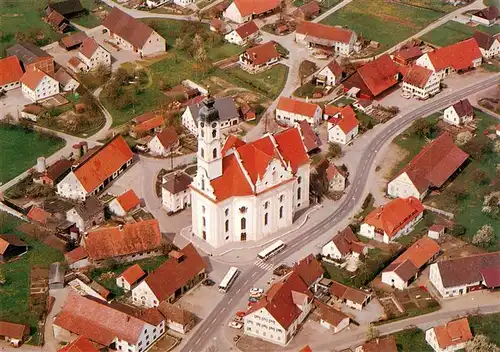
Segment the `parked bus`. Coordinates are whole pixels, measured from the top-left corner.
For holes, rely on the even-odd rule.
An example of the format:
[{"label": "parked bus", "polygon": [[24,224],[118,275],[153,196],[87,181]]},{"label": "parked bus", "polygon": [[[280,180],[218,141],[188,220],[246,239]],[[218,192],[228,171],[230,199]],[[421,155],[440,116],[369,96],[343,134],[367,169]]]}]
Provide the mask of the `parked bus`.
[{"label": "parked bus", "polygon": [[236,279],[239,273],[239,270],[235,267],[231,267],[226,275],[221,282],[219,286],[219,291],[225,293],[227,292],[232,285]]},{"label": "parked bus", "polygon": [[286,245],[283,241],[279,240],[278,240],[270,246],[262,251],[258,253],[258,257],[263,260],[265,260],[277,254],[282,250],[284,249]]}]

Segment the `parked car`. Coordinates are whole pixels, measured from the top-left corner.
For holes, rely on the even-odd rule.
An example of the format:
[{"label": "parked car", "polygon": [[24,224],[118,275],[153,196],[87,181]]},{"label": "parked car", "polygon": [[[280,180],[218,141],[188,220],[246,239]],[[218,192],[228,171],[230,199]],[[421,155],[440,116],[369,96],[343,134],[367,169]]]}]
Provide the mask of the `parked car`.
[{"label": "parked car", "polygon": [[255,294],[260,294],[264,293],[264,290],[262,288],[258,288],[254,287],[250,289],[250,294],[254,295]]},{"label": "parked car", "polygon": [[136,145],[136,149],[139,151],[144,152],[148,152],[149,150],[150,149],[146,146],[140,145]]},{"label": "parked car", "polygon": [[212,280],[208,278],[204,280],[203,280],[202,284],[206,286],[211,286],[215,285],[215,281]]},{"label": "parked car", "polygon": [[259,298],[255,297],[249,297],[248,300],[250,302],[255,302],[255,303],[259,301]]},{"label": "parked car", "polygon": [[241,329],[243,326],[244,325],[238,322],[232,321],[230,322],[229,322],[228,326],[232,328],[239,329]]}]

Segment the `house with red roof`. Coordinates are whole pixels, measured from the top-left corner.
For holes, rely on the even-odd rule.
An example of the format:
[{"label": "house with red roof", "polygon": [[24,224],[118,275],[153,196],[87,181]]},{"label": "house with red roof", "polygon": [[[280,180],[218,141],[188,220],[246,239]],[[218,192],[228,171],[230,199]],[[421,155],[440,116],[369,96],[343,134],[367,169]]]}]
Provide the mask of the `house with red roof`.
[{"label": "house with red roof", "polygon": [[401,197],[403,198],[411,196],[421,200],[428,194],[430,190],[440,188],[452,175],[456,173],[469,157],[469,155],[456,146],[451,135],[445,132],[430,143],[423,147],[421,151],[401,170],[395,178],[388,183],[388,188],[387,192],[390,197]]},{"label": "house with red roof", "polygon": [[355,32],[351,30],[308,21],[302,21],[298,26],[295,33],[296,42],[311,47],[316,47],[328,49],[339,55],[348,56],[355,50],[357,40],[357,36]]},{"label": "house with red roof", "polygon": [[25,96],[35,102],[42,100],[55,95],[59,93],[60,89],[59,82],[51,76],[43,71],[34,66],[30,66],[30,67],[22,76],[20,80],[21,84],[22,91]]},{"label": "house with red roof", "polygon": [[91,341],[86,338],[82,336],[79,336],[72,342],[68,344],[62,348],[57,351],[59,352],[99,352],[99,350]]},{"label": "house with red roof", "polygon": [[130,291],[136,285],[147,275],[138,264],[134,264],[121,273],[116,279],[116,286],[123,288],[124,291]]},{"label": "house with red roof", "polygon": [[162,115],[151,113],[146,113],[133,120],[129,132],[130,136],[137,139],[160,132],[165,123],[165,119]]},{"label": "house with red roof", "polygon": [[[102,46],[96,42],[93,38],[87,37],[83,41],[79,49],[77,56],[72,58],[68,61],[68,66],[76,73],[83,72],[87,72],[97,68],[100,66],[107,67],[111,67],[111,54]],[[82,65],[79,63],[76,65],[77,60],[84,64]]]},{"label": "house with red roof", "polygon": [[297,273],[292,271],[279,281],[273,284],[256,304],[249,309],[244,317],[244,334],[249,336],[256,337],[261,339],[278,345],[285,346],[293,337],[296,334],[298,326],[303,322],[313,307],[313,295]]},{"label": "house with red roof", "polygon": [[302,280],[307,286],[311,290],[316,291],[316,286],[319,281],[323,278],[324,272],[323,268],[320,262],[316,258],[313,254],[309,254],[309,255],[303,258],[294,264],[292,268],[293,272],[297,273]]},{"label": "house with red roof", "polygon": [[398,348],[397,346],[395,337],[391,335],[373,339],[355,348],[355,352],[398,352]]},{"label": "house with red roof", "polygon": [[341,311],[322,302],[315,298],[314,303],[316,308],[315,313],[320,319],[320,325],[329,330],[335,333],[339,332],[348,326],[350,322],[349,316],[345,314]]},{"label": "house with red roof", "polygon": [[0,321],[0,335],[6,342],[15,347],[18,347],[22,345],[24,341],[26,341],[30,335],[30,328],[28,325],[20,324],[4,321]]},{"label": "house with red roof", "polygon": [[372,297],[371,293],[355,288],[345,285],[339,282],[330,280],[329,287],[329,291],[333,299],[339,302],[344,304],[348,307],[360,311],[369,303]]},{"label": "house with red roof", "polygon": [[170,126],[165,128],[160,132],[156,133],[153,137],[147,144],[150,153],[157,156],[168,156],[169,154],[180,146],[180,140],[178,135],[174,127]]},{"label": "house with red roof", "polygon": [[100,200],[95,196],[89,196],[85,201],[75,204],[75,206],[66,211],[66,220],[71,222],[77,227],[80,232],[85,232],[94,227],[101,224],[105,221],[105,215],[104,206]]},{"label": "house with red roof", "polygon": [[23,75],[23,71],[20,62],[16,56],[10,56],[5,58],[0,59],[0,91],[6,91],[18,88],[21,86],[20,81]]},{"label": "house with red roof", "polygon": [[414,197],[397,198],[384,205],[378,207],[366,216],[360,228],[359,234],[368,238],[381,242],[388,243],[398,238],[411,232],[417,222],[421,220],[423,216],[424,208],[420,200]]},{"label": "house with red roof", "polygon": [[473,107],[471,103],[470,103],[468,99],[463,99],[445,109],[443,115],[443,120],[448,123],[453,125],[458,126],[472,122],[475,116]]},{"label": "house with red roof", "polygon": [[317,1],[313,0],[314,1],[310,1],[299,7],[293,12],[293,15],[296,19],[304,21],[308,21],[319,15],[320,11],[320,7]]},{"label": "house with red roof", "polygon": [[402,66],[406,66],[413,62],[420,57],[423,53],[420,47],[418,46],[404,46],[393,54],[393,61],[398,64]]},{"label": "house with red roof", "polygon": [[260,17],[273,12],[279,8],[280,8],[281,4],[280,0],[234,0],[225,10],[223,13],[223,17],[233,22],[241,24],[251,20],[256,17]]},{"label": "house with red roof", "polygon": [[238,45],[243,46],[256,39],[257,39],[260,33],[259,29],[254,21],[250,21],[235,29],[225,35],[224,39],[230,43]]},{"label": "house with red roof", "polygon": [[306,120],[302,120],[296,124],[296,126],[301,134],[303,142],[307,150],[310,155],[318,150],[321,144],[321,141],[319,137],[311,126]]},{"label": "house with red roof", "polygon": [[340,83],[343,77],[343,71],[341,67],[335,59],[334,59],[319,71],[314,77],[317,85],[330,86],[334,86]]},{"label": "house with red roof", "polygon": [[448,322],[442,325],[435,326],[432,328],[425,331],[425,338],[428,344],[437,352],[450,352],[464,350],[468,341],[472,340],[473,338],[467,317],[465,317],[460,319]]},{"label": "house with red roof", "polygon": [[440,79],[436,73],[424,67],[416,65],[412,65],[407,72],[403,78],[402,91],[408,94],[412,97],[423,100],[433,96],[439,92],[440,88]]},{"label": "house with red roof", "polygon": [[346,145],[352,142],[352,140],[359,134],[359,123],[356,117],[356,113],[350,105],[340,109],[331,105],[327,105],[325,108],[325,114],[329,117],[327,124],[328,142],[338,143],[342,145]]},{"label": "house with red roof", "polygon": [[480,66],[482,62],[482,55],[477,42],[473,37],[460,42],[428,52],[421,56],[416,62],[417,65],[424,67],[436,73],[441,80],[443,79],[452,73],[466,71]]},{"label": "house with red roof", "polygon": [[99,193],[131,165],[132,165],[134,155],[127,143],[121,135],[117,135],[105,144],[97,149],[93,153],[89,152],[76,162],[70,173],[57,184],[57,194],[62,197],[82,201],[91,195],[95,195]]},{"label": "house with red roof", "polygon": [[130,213],[133,213],[141,207],[141,201],[136,194],[132,188],[114,199],[107,205],[111,213],[115,214],[114,215],[123,217]]},{"label": "house with red roof", "polygon": [[368,251],[368,249],[364,243],[360,241],[354,233],[351,227],[347,226],[346,228],[339,232],[327,243],[322,247],[322,255],[329,258],[336,259],[345,259],[349,256],[352,256],[358,258],[361,254],[365,255]]},{"label": "house with red roof", "polygon": [[253,47],[248,49],[239,56],[239,63],[241,68],[251,73],[256,73],[261,72],[269,68],[280,60],[281,56],[277,50],[276,45],[273,41],[270,41],[265,43],[257,45]]},{"label": "house with red roof", "polygon": [[280,96],[276,109],[276,119],[278,123],[288,126],[292,126],[301,121],[307,121],[312,126],[317,126],[321,122],[322,110],[318,104],[311,103],[282,96]]}]

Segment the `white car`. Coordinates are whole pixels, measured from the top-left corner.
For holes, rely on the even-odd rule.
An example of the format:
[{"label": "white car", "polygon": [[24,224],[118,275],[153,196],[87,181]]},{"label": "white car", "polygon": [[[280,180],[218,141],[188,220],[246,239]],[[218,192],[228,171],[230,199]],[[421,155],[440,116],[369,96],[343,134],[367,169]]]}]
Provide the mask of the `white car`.
[{"label": "white car", "polygon": [[235,329],[241,329],[243,326],[244,325],[238,322],[232,321],[230,322],[229,322],[228,326]]},{"label": "white car", "polygon": [[265,292],[264,291],[262,288],[257,288],[255,287],[250,289],[250,294],[253,295],[259,295]]}]

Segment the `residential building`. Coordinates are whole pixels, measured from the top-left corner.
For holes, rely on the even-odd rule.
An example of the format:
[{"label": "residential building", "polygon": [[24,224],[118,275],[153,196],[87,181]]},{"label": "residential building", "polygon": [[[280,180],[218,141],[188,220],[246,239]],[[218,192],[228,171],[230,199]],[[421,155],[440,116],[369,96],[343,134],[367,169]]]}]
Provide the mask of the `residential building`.
[{"label": "residential building", "polygon": [[12,56],[16,56],[22,64],[24,71],[29,71],[33,67],[35,67],[46,73],[50,75],[54,74],[54,62],[53,57],[46,52],[35,45],[31,43],[27,42],[20,42],[11,47],[6,50],[7,57]]},{"label": "residential building", "polygon": [[193,180],[192,177],[184,172],[174,172],[168,174],[163,177],[162,190],[162,206],[169,212],[174,213],[185,209],[191,205],[191,191],[189,187]]},{"label": "residential building", "polygon": [[87,37],[83,41],[79,49],[77,60],[84,64],[83,65],[79,64],[74,67],[74,62],[76,62],[73,57],[68,63],[69,67],[76,73],[81,72],[87,72],[97,68],[101,66],[110,68],[111,64],[111,55],[104,47],[100,45],[92,38]]},{"label": "residential building", "polygon": [[259,29],[254,21],[249,21],[230,32],[225,36],[225,40],[230,43],[243,46],[256,39],[257,39],[260,33]]},{"label": "residential building", "polygon": [[130,291],[147,275],[138,264],[134,264],[121,273],[116,279],[116,285],[121,288],[126,292]]},{"label": "residential building", "polygon": [[441,81],[451,73],[469,70],[480,66],[482,62],[482,55],[478,45],[474,37],[445,47],[444,47],[428,52],[421,56],[416,62],[417,65],[424,67],[436,73]]},{"label": "residential building", "polygon": [[336,54],[344,56],[349,56],[355,49],[355,45],[357,41],[357,37],[356,33],[350,30],[313,22],[303,21],[298,26],[295,33],[296,42],[302,44],[312,47],[323,47],[331,50]]},{"label": "residential building", "polygon": [[156,310],[135,311],[131,307],[116,303],[109,304],[101,300],[84,297],[74,292],[70,292],[61,310],[56,316],[53,322],[54,337],[58,340],[71,341],[75,333],[101,345],[122,351],[137,352],[145,351],[159,339],[165,333],[165,322],[162,315]]},{"label": "residential building", "polygon": [[74,32],[70,34],[66,35],[59,40],[59,45],[63,48],[68,51],[78,49],[87,37],[86,33],[82,31],[77,31],[79,32]]},{"label": "residential building", "polygon": [[404,77],[402,87],[402,91],[409,94],[414,97],[424,100],[428,98],[433,96],[439,92],[440,88],[440,80],[436,73],[430,70],[423,67],[416,65],[412,65]]},{"label": "residential building", "polygon": [[490,59],[496,57],[500,55],[500,40],[498,35],[494,36],[484,32],[476,31],[473,37],[478,45],[483,58]]},{"label": "residential building", "polygon": [[[330,86],[334,86],[340,83],[343,77],[343,71],[341,67],[335,59],[334,59],[316,74],[314,77],[317,85]],[[316,2],[314,0],[310,3]]]},{"label": "residential building", "polygon": [[226,23],[220,19],[216,18],[215,18],[211,20],[209,24],[210,28],[211,31],[214,32],[221,34],[226,34],[228,31],[228,27]]},{"label": "residential building", "polygon": [[84,15],[87,11],[81,4],[80,0],[64,0],[62,1],[54,2],[50,2],[45,9],[45,14],[48,15],[53,11],[57,12],[63,16],[67,18],[72,18]]},{"label": "residential building", "polygon": [[332,116],[328,119],[327,124],[328,142],[332,142],[346,145],[352,142],[359,132],[359,123],[356,117],[356,114],[350,105],[340,109],[337,108],[330,105],[325,106],[325,115]]},{"label": "residential building", "polygon": [[229,137],[223,146],[220,130],[220,119],[213,99],[207,99],[199,115],[200,132],[198,138],[197,173],[191,185],[192,216],[192,230],[194,235],[215,247],[234,242],[257,241],[291,225],[293,221],[293,215],[298,211],[309,206],[310,161],[298,128],[291,128],[272,135],[268,134],[252,142],[247,143],[235,137]]},{"label": "residential building", "polygon": [[472,122],[474,118],[474,110],[468,99],[464,99],[457,102],[451,106],[444,110],[443,119],[446,122],[453,125],[458,126]]},{"label": "residential building", "polygon": [[292,271],[299,275],[302,280],[310,290],[315,291],[316,284],[323,278],[324,272],[321,263],[317,260],[313,254],[310,254],[296,263],[292,266]]},{"label": "residential building", "polygon": [[346,228],[339,232],[327,243],[322,247],[322,255],[328,258],[337,259],[345,259],[349,256],[351,256],[359,258],[360,255],[366,255],[368,249],[365,244],[360,241],[359,240],[352,230],[351,226],[347,226]]},{"label": "residential building", "polygon": [[428,344],[437,352],[451,352],[465,349],[467,342],[473,339],[469,324],[467,317],[465,317],[460,319],[448,322],[443,325],[439,325],[425,331],[425,338]]},{"label": "residential building", "polygon": [[438,239],[442,236],[444,235],[446,228],[444,225],[434,224],[428,229],[428,234],[426,235],[430,238],[434,239]]},{"label": "residential building", "polygon": [[91,195],[96,195],[107,186],[132,164],[134,154],[122,136],[118,135],[92,153],[89,152],[77,161],[72,170],[66,177],[57,184],[57,194],[62,197],[82,201]]},{"label": "residential building", "polygon": [[148,112],[133,119],[131,125],[129,132],[130,136],[137,139],[160,132],[165,124],[165,120],[163,116]]},{"label": "residential building", "polygon": [[0,234],[0,262],[6,262],[18,256],[25,254],[28,250],[28,246],[25,242],[18,238],[18,236],[11,234]]},{"label": "residential building", "polygon": [[153,9],[168,3],[172,2],[172,0],[146,0],[146,6],[151,9]]},{"label": "residential building", "polygon": [[152,272],[140,283],[136,287],[132,288],[132,300],[135,305],[147,307],[158,307],[161,302],[165,302],[172,303],[182,295],[188,292],[205,278],[207,265],[195,248],[191,242],[179,251],[171,251],[169,254],[169,259]]},{"label": "residential building", "polygon": [[316,307],[315,313],[319,316],[320,320],[320,325],[334,333],[338,333],[349,325],[350,321],[349,317],[341,311],[327,305],[316,299],[315,298],[314,303]]},{"label": "residential building", "polygon": [[314,18],[319,15],[320,11],[320,8],[318,2],[314,0],[312,0],[299,7],[293,12],[293,16],[297,19],[303,21],[308,21]]},{"label": "residential building", "polygon": [[295,124],[301,121],[305,121],[313,126],[319,125],[321,121],[322,111],[321,107],[316,104],[302,101],[280,96],[276,109],[276,119],[278,123],[288,126],[295,126]]},{"label": "residential building", "polygon": [[196,323],[196,319],[194,314],[186,310],[165,301],[158,306],[158,309],[165,319],[167,328],[177,333],[184,334],[188,332],[194,327]]},{"label": "residential building", "polygon": [[336,281],[332,281],[329,289],[330,293],[334,299],[339,301],[349,307],[361,311],[369,303],[372,297],[370,293],[354,288],[344,285]]},{"label": "residential building", "polygon": [[62,67],[60,67],[54,75],[54,79],[55,79],[59,82],[60,86],[61,89],[66,92],[72,91],[73,93],[79,87],[80,83],[74,78]]},{"label": "residential building", "polygon": [[381,242],[388,243],[393,241],[402,236],[411,232],[417,222],[421,220],[423,216],[424,208],[419,199],[411,196],[407,198],[397,198],[384,205],[377,208],[366,216],[360,228],[359,234],[368,238]]},{"label": "residential building", "polygon": [[440,188],[464,163],[468,159],[468,155],[455,145],[451,135],[445,132],[430,143],[423,147],[421,151],[403,168],[395,178],[388,183],[388,190],[387,192],[390,197],[398,197],[403,198],[411,196],[421,200],[433,189]]},{"label": "residential building", "polygon": [[494,288],[500,286],[499,278],[500,256],[500,252],[487,253],[468,256],[445,260],[434,263],[430,266],[429,278],[434,287],[435,287],[442,297],[454,297],[485,288]]},{"label": "residential building", "polygon": [[256,114],[254,109],[246,102],[242,102],[240,108],[239,107],[240,115],[244,121],[248,122],[250,121],[254,121],[256,118]]},{"label": "residential building", "polygon": [[52,11],[49,15],[45,17],[45,21],[56,31],[62,34],[69,30],[71,28],[69,20],[56,11]]},{"label": "residential building", "polygon": [[30,328],[28,325],[13,323],[5,321],[0,321],[0,337],[3,337],[5,341],[15,347],[20,347],[23,343],[23,342],[27,340],[30,335]]},{"label": "residential building", "polygon": [[19,59],[15,56],[10,56],[0,60],[0,92],[7,91],[18,88],[21,86],[20,80],[23,75],[23,71],[20,64]]},{"label": "residential building", "polygon": [[28,104],[24,106],[23,110],[21,110],[21,116],[22,118],[36,122],[41,115],[45,110],[44,109],[41,105],[35,104]]},{"label": "residential building", "polygon": [[33,182],[50,186],[50,187],[54,187],[57,183],[59,181],[68,174],[71,169],[72,161],[68,159],[63,158],[58,160],[51,165],[42,172],[35,172],[33,176]]},{"label": "residential building", "polygon": [[404,46],[393,54],[393,61],[398,64],[402,66],[406,66],[412,63],[416,60],[421,56],[423,55],[423,52],[419,46]]},{"label": "residential building", "polygon": [[352,103],[352,106],[356,109],[368,114],[371,112],[372,112],[373,108],[372,100],[368,99],[360,99]]},{"label": "residential building", "polygon": [[111,10],[106,18],[102,23],[104,31],[108,33],[112,41],[123,49],[137,53],[141,58],[152,55],[163,54],[166,50],[166,40],[150,27],[139,20],[127,14],[115,6]]},{"label": "residential building", "polygon": [[57,351],[59,352],[99,352],[99,349],[89,340],[85,337],[81,336],[79,336],[72,342],[68,344],[62,348]]},{"label": "residential building", "polygon": [[[214,108],[219,112],[220,126],[221,129],[226,129],[237,125],[240,121],[239,113],[232,97],[225,97],[216,99],[215,98]],[[204,105],[202,101],[194,104],[189,105],[182,116],[182,125],[194,135],[198,135],[198,118],[200,110]]]},{"label": "residential building", "polygon": [[391,286],[400,290],[406,289],[414,278],[415,280],[420,272],[425,265],[434,260],[440,252],[440,246],[435,241],[428,237],[422,237],[413,244],[402,254],[397,258],[388,266],[384,269],[381,275],[381,282]]},{"label": "residential building", "polygon": [[317,151],[321,144],[321,140],[316,134],[311,125],[305,120],[302,120],[297,123],[295,127],[299,129],[304,145],[309,155]]},{"label": "residential building", "polygon": [[31,66],[23,75],[20,80],[21,84],[22,91],[25,96],[35,102],[42,100],[55,95],[59,93],[59,82],[52,77],[46,73],[40,70],[34,66]]},{"label": "residential building", "polygon": [[296,332],[298,327],[305,319],[311,310],[313,305],[313,294],[309,291],[307,286],[295,272],[291,272],[279,281],[273,284],[262,298],[248,310],[244,318],[244,334],[250,336],[259,338],[265,341],[284,346],[292,339]]},{"label": "residential building", "polygon": [[398,352],[396,341],[394,336],[390,335],[385,337],[377,338],[373,339],[356,348],[354,352]]},{"label": "residential building", "polygon": [[335,165],[331,163],[326,159],[324,159],[316,165],[315,169],[316,173],[324,175],[326,183],[327,181],[329,191],[336,192],[343,192],[346,186],[346,182],[347,178],[343,171],[341,170]]},{"label": "residential building", "polygon": [[498,20],[500,17],[500,10],[497,6],[493,5],[478,11],[472,14],[471,19],[471,21],[481,25],[490,26],[494,25]]},{"label": "residential building", "polygon": [[108,204],[108,208],[111,213],[117,216],[124,217],[130,213],[132,213],[141,208],[141,201],[136,194],[132,188],[114,199]]},{"label": "residential building", "polygon": [[80,246],[64,254],[65,260],[67,264],[70,269],[78,269],[82,268],[89,267],[91,264],[88,258],[88,254],[83,246]]},{"label": "residential building", "polygon": [[257,45],[253,47],[248,49],[239,56],[239,63],[241,68],[251,73],[256,73],[261,72],[269,68],[275,64],[279,61],[281,56],[277,50],[274,42],[270,41],[263,44]]},{"label": "residential building", "polygon": [[231,21],[242,24],[256,17],[262,16],[272,12],[281,7],[281,2],[278,0],[234,0],[225,10],[223,13],[223,17]]},{"label": "residential building", "polygon": [[81,203],[76,204],[73,208],[69,209],[66,213],[66,220],[67,220],[75,224],[75,225],[81,232],[85,232],[94,227],[103,223],[105,220],[104,206],[100,200],[95,196],[90,196]]},{"label": "residential building", "polygon": [[167,156],[180,146],[180,141],[176,131],[174,127],[168,127],[157,133],[147,144],[150,153],[157,156]]}]

